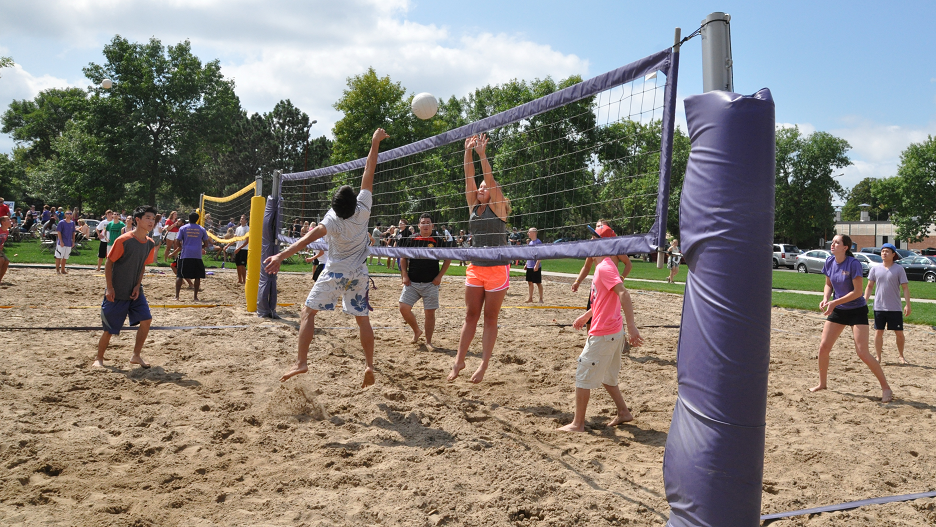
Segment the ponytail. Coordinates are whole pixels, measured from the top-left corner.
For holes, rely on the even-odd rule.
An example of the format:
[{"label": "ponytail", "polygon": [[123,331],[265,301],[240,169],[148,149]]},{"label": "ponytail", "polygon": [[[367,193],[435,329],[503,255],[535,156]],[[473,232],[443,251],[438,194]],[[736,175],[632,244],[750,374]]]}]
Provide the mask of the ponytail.
[{"label": "ponytail", "polygon": [[849,235],[840,234],[841,239],[843,244],[846,245],[846,257],[855,257],[851,250],[852,241]]}]

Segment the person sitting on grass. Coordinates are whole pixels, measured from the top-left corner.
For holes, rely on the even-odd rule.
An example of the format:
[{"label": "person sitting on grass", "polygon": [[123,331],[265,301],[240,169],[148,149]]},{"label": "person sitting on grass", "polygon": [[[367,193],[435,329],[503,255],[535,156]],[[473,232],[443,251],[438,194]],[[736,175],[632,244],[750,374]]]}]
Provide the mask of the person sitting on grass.
[{"label": "person sitting on grass", "polygon": [[[602,386],[606,389],[616,405],[618,415],[606,425],[610,427],[634,420],[618,386],[618,377],[621,365],[621,359],[626,337],[631,346],[641,346],[643,340],[636,326],[633,307],[629,294],[617,272],[617,262],[623,259],[619,256],[603,257],[596,267],[590,294],[592,307],[574,321],[573,328],[580,329],[591,319],[586,344],[579,358],[576,372],[575,409],[573,421],[559,431],[585,432],[585,417],[591,390]],[[623,325],[624,320],[627,325],[626,335]]]},{"label": "person sitting on grass", "polygon": [[370,151],[367,157],[359,191],[356,195],[352,188],[346,185],[339,188],[333,196],[330,209],[318,225],[282,252],[267,258],[263,264],[268,274],[277,274],[283,261],[307,247],[311,243],[327,235],[329,259],[322,277],[315,282],[301,311],[301,320],[298,338],[298,351],[296,363],[280,380],[285,381],[296,375],[308,373],[307,357],[310,345],[314,337],[314,317],[321,310],[334,310],[340,300],[344,312],[354,316],[359,327],[360,340],[364,351],[365,367],[362,387],[367,387],[375,383],[373,356],[375,339],[369,316],[369,275],[365,260],[369,252],[367,229],[373,200],[372,192],[380,142],[389,137],[383,129],[378,128],[373,134]]},{"label": "person sitting on grass", "polygon": [[105,275],[106,287],[101,309],[101,315],[104,331],[99,341],[94,367],[103,367],[105,359],[104,355],[112,335],[118,335],[128,317],[131,326],[139,325],[132,356],[129,362],[145,368],[150,368],[140,355],[148,334],[152,318],[142,285],[146,265],[156,261],[155,242],[146,235],[153,228],[157,211],[153,206],[140,206],[133,213],[134,227],[132,231],[119,236],[114,242],[107,256],[105,267]]}]

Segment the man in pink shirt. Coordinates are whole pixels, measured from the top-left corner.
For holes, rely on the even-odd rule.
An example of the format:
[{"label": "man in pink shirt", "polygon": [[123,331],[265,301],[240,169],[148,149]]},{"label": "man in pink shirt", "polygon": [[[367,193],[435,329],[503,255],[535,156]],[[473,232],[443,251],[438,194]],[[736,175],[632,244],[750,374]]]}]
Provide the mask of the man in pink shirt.
[{"label": "man in pink shirt", "polygon": [[[618,376],[625,339],[633,346],[638,347],[644,342],[636,326],[631,299],[618,273],[617,262],[623,260],[622,256],[603,257],[596,267],[592,282],[591,308],[574,321],[573,327],[580,330],[591,317],[591,323],[586,344],[578,360],[576,375],[576,404],[573,422],[558,429],[564,431],[584,432],[585,417],[591,390],[603,385],[617,405],[617,416],[606,425],[613,426],[633,420],[618,386]],[[623,326],[625,319],[627,326],[626,335]]]}]

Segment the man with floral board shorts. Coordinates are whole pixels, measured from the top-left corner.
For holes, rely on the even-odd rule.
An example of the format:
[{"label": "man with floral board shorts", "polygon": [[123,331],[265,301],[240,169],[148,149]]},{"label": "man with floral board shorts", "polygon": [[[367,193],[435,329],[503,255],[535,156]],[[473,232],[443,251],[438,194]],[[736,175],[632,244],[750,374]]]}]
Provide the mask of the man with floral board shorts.
[{"label": "man with floral board shorts", "polygon": [[281,382],[308,371],[307,354],[314,335],[314,317],[319,310],[334,310],[340,300],[344,312],[355,317],[360,331],[360,338],[365,357],[365,367],[362,388],[375,383],[373,363],[374,335],[369,318],[370,307],[368,302],[369,276],[366,261],[369,251],[368,223],[372,204],[373,179],[376,168],[380,141],[389,137],[383,129],[379,128],[374,132],[359,191],[356,196],[351,186],[345,185],[337,190],[332,199],[331,208],[319,224],[282,252],[265,259],[264,264],[267,273],[276,274],[284,260],[304,249],[309,244],[327,235],[329,258],[323,273],[315,283],[302,308],[298,342],[298,353],[296,365],[281,377]]},{"label": "man with floral board shorts", "polygon": [[[435,325],[435,313],[439,306],[439,289],[442,279],[451,263],[451,260],[445,260],[440,271],[438,259],[400,258],[401,277],[404,287],[399,300],[399,309],[404,319],[413,330],[414,336],[412,343],[416,344],[423,333],[419,328],[418,323],[412,312],[412,307],[422,297],[425,317],[425,337],[427,346],[432,346],[431,340]],[[403,247],[439,247],[442,243],[432,235],[433,223],[430,214],[421,214],[418,223],[418,232],[415,236],[404,239]]]},{"label": "man with floral board shorts", "polygon": [[[631,421],[633,417],[626,405],[618,385],[618,377],[625,337],[632,346],[639,346],[644,342],[636,326],[631,299],[618,273],[617,262],[624,260],[619,256],[603,257],[595,269],[591,290],[591,308],[574,321],[573,328],[580,329],[591,319],[586,345],[578,359],[576,375],[576,400],[573,422],[558,429],[562,431],[584,432],[585,417],[591,390],[603,385],[617,406],[617,415],[606,426],[612,426]],[[626,335],[622,323],[625,319],[627,326]],[[624,314],[623,321],[621,314],[622,309]]]},{"label": "man with floral board shorts", "polygon": [[142,287],[142,279],[145,273],[145,266],[156,261],[155,242],[146,235],[155,225],[156,209],[151,206],[137,208],[133,213],[134,229],[116,238],[110,248],[105,266],[106,291],[101,310],[101,315],[104,331],[99,341],[97,355],[93,367],[104,367],[104,354],[112,335],[118,335],[128,317],[131,326],[139,325],[132,356],[129,362],[145,368],[150,366],[141,358],[141,351],[147,337],[152,317]]}]

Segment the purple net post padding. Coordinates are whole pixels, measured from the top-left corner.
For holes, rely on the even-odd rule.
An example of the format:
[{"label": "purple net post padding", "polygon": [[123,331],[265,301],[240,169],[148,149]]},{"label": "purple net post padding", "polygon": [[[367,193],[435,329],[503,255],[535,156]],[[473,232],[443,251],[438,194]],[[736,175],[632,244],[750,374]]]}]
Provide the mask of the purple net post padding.
[{"label": "purple net post padding", "polygon": [[[261,262],[279,252],[277,236],[281,226],[281,216],[279,212],[283,198],[275,199],[271,196],[267,199],[263,225],[263,239],[261,253],[262,253]],[[274,318],[277,305],[277,277],[266,272],[261,265],[257,307],[258,316]]]},{"label": "purple net post padding", "polygon": [[[673,48],[669,48],[606,73],[581,82],[548,95],[486,118],[432,137],[380,153],[378,157],[378,164],[411,155],[454,142],[463,140],[474,135],[501,127],[597,94],[608,89],[627,83],[656,71],[662,72],[669,77],[672,73]],[[305,179],[326,176],[363,168],[367,158],[362,158],[353,161],[309,171],[286,174],[282,174],[283,181]]]},{"label": "purple net post padding", "polygon": [[[649,235],[630,235],[594,240],[587,240],[556,244],[543,244],[532,246],[514,246],[463,248],[453,248],[369,247],[369,254],[383,257],[423,259],[445,259],[469,261],[474,260],[511,260],[520,259],[543,260],[566,258],[580,258],[628,254],[638,254],[654,252]],[[306,246],[311,250],[327,250],[327,244],[317,241]],[[295,243],[298,239],[281,235],[279,239],[290,244]]]},{"label": "purple net post padding", "polygon": [[749,97],[719,91],[688,97],[685,102],[691,149],[680,205],[680,238],[684,260],[689,268],[677,355],[678,398],[664,454],[664,484],[671,509],[669,526],[758,526],[761,503],[770,337],[771,282],[772,274],[770,254],[773,240],[775,167],[775,108],[770,92],[766,88]]},{"label": "purple net post padding", "polygon": [[674,137],[676,101],[678,75],[679,55],[678,48],[675,49],[664,73],[666,77],[666,87],[664,93],[664,98],[662,122],[661,149],[658,188],[658,198],[656,212],[656,221],[650,232],[653,245],[660,247],[666,247],[667,222],[670,194],[672,162],[672,156]]}]

